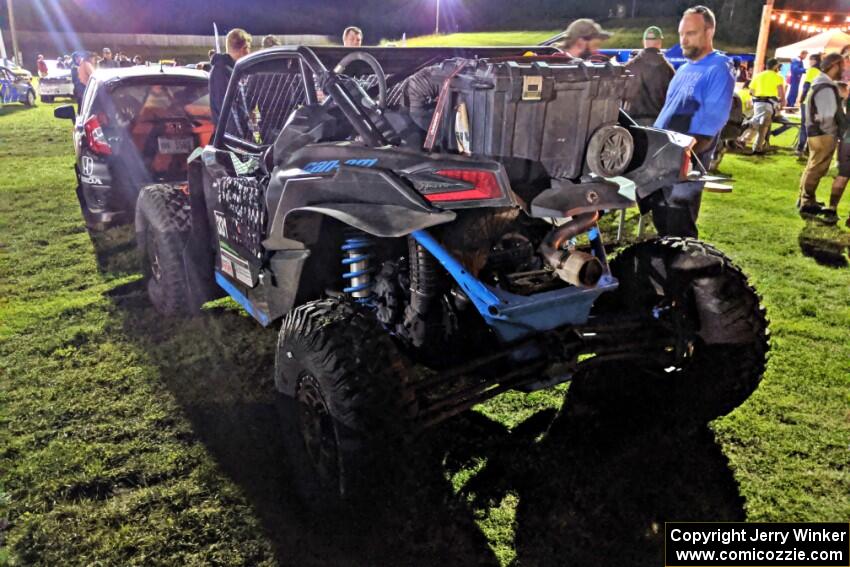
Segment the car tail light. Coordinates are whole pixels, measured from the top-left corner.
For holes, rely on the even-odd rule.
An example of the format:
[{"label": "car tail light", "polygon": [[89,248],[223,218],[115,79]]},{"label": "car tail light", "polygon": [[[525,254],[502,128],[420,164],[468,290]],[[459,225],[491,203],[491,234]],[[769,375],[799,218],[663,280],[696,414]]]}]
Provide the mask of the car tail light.
[{"label": "car tail light", "polygon": [[97,116],[93,116],[84,123],[84,127],[87,144],[93,153],[104,155],[112,155],[112,150],[104,134],[99,120]]},{"label": "car tail light", "polygon": [[495,173],[490,171],[476,170],[440,170],[435,173],[442,177],[458,180],[472,185],[471,188],[445,192],[426,194],[425,198],[432,202],[462,201],[492,199],[502,197],[502,191]]}]

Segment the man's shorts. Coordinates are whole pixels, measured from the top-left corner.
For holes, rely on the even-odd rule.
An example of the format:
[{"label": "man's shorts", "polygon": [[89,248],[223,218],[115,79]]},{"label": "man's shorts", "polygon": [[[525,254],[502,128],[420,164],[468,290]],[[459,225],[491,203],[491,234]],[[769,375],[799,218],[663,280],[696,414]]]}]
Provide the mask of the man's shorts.
[{"label": "man's shorts", "polygon": [[840,143],[838,151],[838,175],[845,178],[850,177],[850,141],[845,140]]}]

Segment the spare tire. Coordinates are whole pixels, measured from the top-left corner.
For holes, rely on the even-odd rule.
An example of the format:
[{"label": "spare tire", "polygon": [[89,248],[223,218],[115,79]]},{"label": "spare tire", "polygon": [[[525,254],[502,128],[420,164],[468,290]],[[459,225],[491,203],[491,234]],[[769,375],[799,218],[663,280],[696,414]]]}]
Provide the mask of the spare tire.
[{"label": "spare tire", "polygon": [[634,141],[632,135],[627,129],[617,125],[605,125],[596,130],[591,137],[588,145],[586,162],[590,171],[596,175],[605,178],[618,176],[625,172],[631,162],[634,152]]}]

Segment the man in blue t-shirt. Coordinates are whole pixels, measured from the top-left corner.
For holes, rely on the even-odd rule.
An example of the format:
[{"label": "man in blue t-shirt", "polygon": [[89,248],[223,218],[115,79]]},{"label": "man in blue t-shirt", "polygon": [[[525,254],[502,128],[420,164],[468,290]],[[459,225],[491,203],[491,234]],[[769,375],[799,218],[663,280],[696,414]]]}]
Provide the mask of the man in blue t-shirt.
[{"label": "man in blue t-shirt", "polygon": [[[703,165],[707,167],[718,136],[729,118],[735,84],[731,59],[712,49],[716,23],[713,11],[703,6],[695,6],[685,11],[679,25],[680,43],[684,56],[690,61],[679,68],[669,86],[664,106],[655,123],[655,127],[693,136],[697,140],[693,151]],[[703,182],[683,182],[656,192],[650,197],[654,223],[660,236],[698,236],[696,223],[700,208]]]}]

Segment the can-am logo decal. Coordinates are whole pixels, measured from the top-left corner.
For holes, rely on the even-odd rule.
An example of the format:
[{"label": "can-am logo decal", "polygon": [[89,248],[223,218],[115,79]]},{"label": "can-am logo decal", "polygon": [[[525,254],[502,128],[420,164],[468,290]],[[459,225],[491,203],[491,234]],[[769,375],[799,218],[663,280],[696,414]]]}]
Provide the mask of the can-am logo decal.
[{"label": "can-am logo decal", "polygon": [[[340,166],[340,160],[326,160],[324,161],[310,162],[303,167],[304,170],[310,173],[327,173],[337,170]],[[345,161],[344,165],[360,167],[373,167],[378,164],[378,159],[370,158],[372,159],[350,159]]]}]

